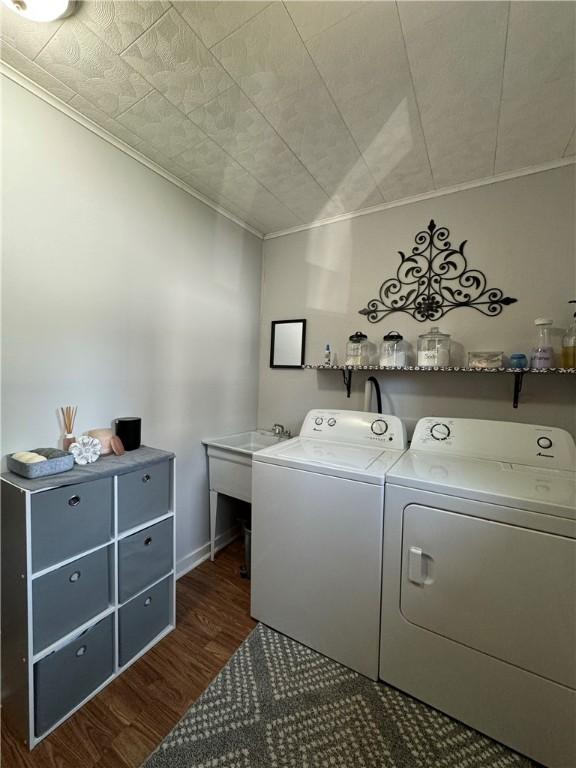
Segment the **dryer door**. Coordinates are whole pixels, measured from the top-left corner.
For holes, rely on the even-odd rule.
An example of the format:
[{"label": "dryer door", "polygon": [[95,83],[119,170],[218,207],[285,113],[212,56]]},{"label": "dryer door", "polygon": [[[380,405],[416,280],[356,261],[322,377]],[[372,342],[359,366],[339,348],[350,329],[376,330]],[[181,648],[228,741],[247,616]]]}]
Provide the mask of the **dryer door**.
[{"label": "dryer door", "polygon": [[401,601],[401,613],[410,622],[445,637],[565,685],[576,687],[576,663],[574,651],[576,639],[576,540],[446,511],[413,504],[404,508]]}]

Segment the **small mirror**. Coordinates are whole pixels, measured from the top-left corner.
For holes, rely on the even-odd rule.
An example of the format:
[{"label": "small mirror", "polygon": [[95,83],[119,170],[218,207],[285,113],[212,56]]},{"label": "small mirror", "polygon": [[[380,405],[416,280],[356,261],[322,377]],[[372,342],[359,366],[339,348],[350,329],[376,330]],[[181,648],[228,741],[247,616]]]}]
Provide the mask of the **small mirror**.
[{"label": "small mirror", "polygon": [[270,368],[299,368],[304,365],[306,324],[306,319],[296,320],[273,321],[271,325],[271,343]]}]

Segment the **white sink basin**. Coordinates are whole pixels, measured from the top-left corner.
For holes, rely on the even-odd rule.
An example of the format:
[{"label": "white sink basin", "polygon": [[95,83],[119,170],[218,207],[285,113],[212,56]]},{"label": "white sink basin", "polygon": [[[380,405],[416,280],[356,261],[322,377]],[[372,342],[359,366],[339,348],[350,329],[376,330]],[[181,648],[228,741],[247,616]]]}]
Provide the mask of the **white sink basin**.
[{"label": "white sink basin", "polygon": [[253,430],[216,438],[202,440],[206,447],[208,459],[210,499],[210,547],[211,559],[214,560],[216,537],[216,527],[218,503],[218,494],[223,494],[250,503],[252,492],[252,456],[255,452],[277,443],[282,439],[271,432],[263,430]]},{"label": "white sink basin", "polygon": [[282,438],[276,437],[273,433],[262,430],[256,430],[239,433],[227,436],[203,440],[204,445],[226,450],[236,453],[252,456],[253,453],[272,445],[276,444]]}]

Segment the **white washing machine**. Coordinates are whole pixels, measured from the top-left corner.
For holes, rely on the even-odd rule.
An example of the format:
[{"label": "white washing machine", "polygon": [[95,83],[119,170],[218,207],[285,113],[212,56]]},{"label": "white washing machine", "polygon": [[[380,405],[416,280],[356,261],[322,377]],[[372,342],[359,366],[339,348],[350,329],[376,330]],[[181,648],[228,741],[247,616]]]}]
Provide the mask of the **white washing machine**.
[{"label": "white washing machine", "polygon": [[299,437],[253,454],[251,612],[253,617],[317,651],[373,679],[378,679],[384,490],[386,473],[406,448],[405,427],[398,417],[353,411],[312,410],[306,417]]},{"label": "white washing machine", "polygon": [[380,678],[551,768],[574,768],[576,761],[576,455],[574,440],[565,430],[522,424],[476,420],[424,418],[418,422],[411,447],[392,468],[387,478],[384,535]]}]

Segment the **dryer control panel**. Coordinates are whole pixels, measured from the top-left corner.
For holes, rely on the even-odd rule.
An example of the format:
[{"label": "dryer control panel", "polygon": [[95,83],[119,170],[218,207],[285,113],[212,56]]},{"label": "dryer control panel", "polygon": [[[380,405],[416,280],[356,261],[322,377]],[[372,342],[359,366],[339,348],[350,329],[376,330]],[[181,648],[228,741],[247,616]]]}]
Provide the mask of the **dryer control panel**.
[{"label": "dryer control panel", "polygon": [[410,449],[499,461],[538,467],[546,467],[576,471],[576,446],[573,438],[568,432],[559,428],[498,421],[469,419],[454,419],[438,417],[429,417],[418,420],[411,444]]},{"label": "dryer control panel", "polygon": [[406,431],[403,422],[396,416],[358,411],[315,409],[307,414],[299,436],[317,439],[324,439],[336,442],[378,446],[385,448],[404,450],[407,446]]}]

